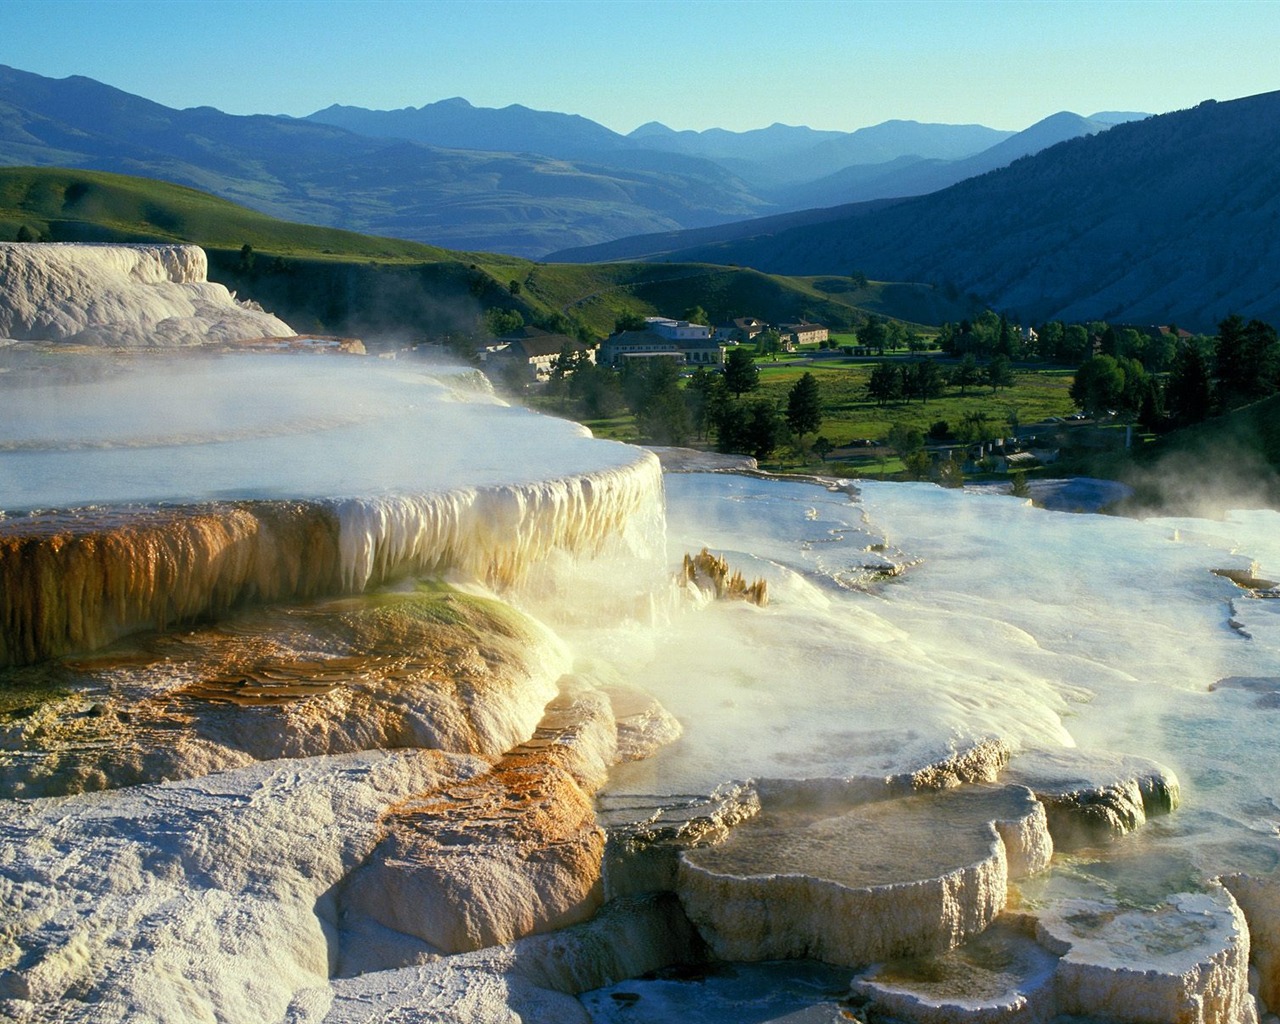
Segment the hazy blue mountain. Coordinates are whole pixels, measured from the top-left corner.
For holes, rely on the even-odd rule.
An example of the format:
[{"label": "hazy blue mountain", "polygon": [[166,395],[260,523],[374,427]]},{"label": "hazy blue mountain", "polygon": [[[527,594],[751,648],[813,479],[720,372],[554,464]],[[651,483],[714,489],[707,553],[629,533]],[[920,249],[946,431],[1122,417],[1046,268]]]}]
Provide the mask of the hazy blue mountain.
[{"label": "hazy blue mountain", "polygon": [[791,203],[786,187],[819,179],[850,166],[880,165],[895,161],[910,162],[927,159],[952,160],[978,153],[1013,134],[977,125],[924,124],[912,121],[892,120],[850,132],[822,132],[807,128],[774,124],[768,128],[738,133],[717,129],[675,132],[655,122],[639,128],[628,137],[648,147],[717,160],[748,183],[767,190],[784,205]]},{"label": "hazy blue mountain", "polygon": [[456,249],[478,249],[532,256],[569,245],[587,244],[627,234],[706,225],[766,212],[771,206],[719,165],[687,157],[677,169],[658,155],[639,151],[607,164],[598,160],[571,162],[542,155],[445,149],[396,138],[375,138],[332,125],[285,117],[229,115],[208,107],[177,111],[80,76],[56,80],[0,66],[0,164],[75,167],[144,175],[199,188],[277,217],[427,242]]},{"label": "hazy blue mountain", "polygon": [[401,138],[440,148],[535,154],[567,160],[627,148],[627,138],[589,119],[576,115],[539,111],[516,104],[500,109],[475,107],[463,98],[457,97],[422,106],[383,111],[336,104],[307,116],[304,120],[337,126],[365,136]]},{"label": "hazy blue mountain", "polygon": [[522,107],[478,108],[459,98],[391,112],[336,105],[305,118],[229,115],[210,107],[175,110],[80,76],[56,80],[0,66],[0,164],[72,167],[145,175],[199,188],[277,217],[422,241],[456,249],[485,250],[533,257],[625,237],[704,228],[766,214],[933,191],[1075,133],[1100,130],[1108,123],[1061,114],[1012,137],[978,125],[936,125],[894,120],[847,134],[778,124],[751,132],[675,132],[653,122],[625,137],[585,118]]},{"label": "hazy blue mountain", "polygon": [[1021,132],[1011,134],[987,148],[961,159],[900,159],[889,163],[847,167],[821,179],[768,193],[783,208],[820,207],[885,198],[925,195],[964,180],[1008,165],[1018,158],[1038,152],[1058,142],[1110,129],[1110,123],[1084,118],[1069,112],[1060,112],[1045,118]]},{"label": "hazy blue mountain", "polygon": [[[476,107],[460,97],[420,107],[386,111],[335,105],[307,116],[308,121],[339,126],[366,136],[399,138],[443,148],[524,153],[594,162],[632,169],[664,170],[707,175],[709,161],[759,189],[774,189],[786,183],[808,182],[850,165],[879,164],[911,155],[914,159],[957,159],[977,153],[1014,134],[975,125],[922,124],[910,121],[891,121],[848,133],[777,124],[740,133],[714,127],[703,131],[675,131],[658,122],[648,122],[624,137],[586,118],[514,105],[499,109]],[[774,196],[784,205],[796,206],[788,194]]]},{"label": "hazy blue mountain", "polygon": [[785,158],[811,149],[824,142],[844,137],[848,133],[817,130],[804,126],[792,126],[776,123],[768,127],[739,132],[716,128],[699,131],[686,130],[676,131],[656,121],[638,127],[627,136],[632,142],[650,149],[696,156],[717,160],[739,160],[753,163],[780,157]]},{"label": "hazy blue mountain", "polygon": [[[779,218],[669,239],[665,251],[648,240],[632,240],[632,246],[663,258],[744,265],[768,272],[804,275],[861,271],[872,279],[921,281],[977,295],[999,308],[1033,320],[1057,317],[1178,325],[1206,330],[1231,311],[1280,323],[1280,120],[1280,91],[1115,125],[1105,132],[1068,140],[1002,168],[928,195],[887,204],[827,210],[829,217],[798,224]],[[680,237],[697,237],[694,246],[680,246]]]},{"label": "hazy blue mountain", "polygon": [[794,211],[739,224],[723,224],[683,235],[679,232],[651,234],[553,253],[549,259],[564,261],[642,258],[672,248],[712,244],[826,220],[853,209],[854,204],[923,195],[949,187],[957,182],[1004,167],[1021,157],[1033,154],[1061,141],[1107,130],[1110,124],[1064,112],[1049,117],[964,160],[950,161],[903,156],[886,163],[851,166],[820,180],[770,193],[784,210]]}]

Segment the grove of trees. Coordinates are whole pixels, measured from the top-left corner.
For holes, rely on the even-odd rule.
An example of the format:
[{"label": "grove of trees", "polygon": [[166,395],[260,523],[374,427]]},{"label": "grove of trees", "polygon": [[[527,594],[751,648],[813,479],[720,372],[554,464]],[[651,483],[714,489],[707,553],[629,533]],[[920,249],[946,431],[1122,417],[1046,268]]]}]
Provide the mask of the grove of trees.
[{"label": "grove of trees", "polygon": [[1090,414],[1108,410],[1136,420],[1146,429],[1159,430],[1198,423],[1216,412],[1224,412],[1280,391],[1280,340],[1274,327],[1256,319],[1247,321],[1233,314],[1219,323],[1217,336],[1207,338],[1189,337],[1170,342],[1171,350],[1144,348],[1150,362],[1122,353],[1133,350],[1128,335],[1138,332],[1106,328],[1099,337],[1100,352],[1085,360],[1077,370],[1071,394],[1078,407]]},{"label": "grove of trees", "polygon": [[[1195,423],[1209,416],[1280,392],[1280,339],[1272,325],[1232,315],[1220,322],[1216,336],[1194,336],[1170,327],[1157,330],[1052,321],[1028,332],[990,310],[968,321],[942,327],[938,341],[954,360],[908,356],[874,362],[864,388],[867,399],[881,406],[918,401],[925,405],[951,387],[962,397],[988,386],[992,397],[1014,384],[1013,360],[1079,358],[1069,393],[1076,406],[1092,416],[1113,415],[1154,432]],[[596,365],[568,344],[555,363],[547,391],[567,411],[570,402],[587,419],[609,418],[630,411],[639,441],[662,444],[712,443],[721,452],[746,453],[765,460],[788,445],[803,458],[810,449],[824,459],[837,445],[818,434],[825,414],[818,376],[807,371],[795,379],[784,400],[759,398],[760,376],[755,357],[773,348],[767,344],[756,351],[746,346],[730,347],[720,373],[701,368],[690,374],[679,360],[667,358],[630,360],[620,372]],[[951,427],[939,420],[929,429],[930,438],[968,443],[986,439],[1005,422],[1017,429],[1017,407],[1002,407],[998,417],[980,407],[970,408]],[[908,473],[930,471],[922,433],[903,429],[888,436],[886,446],[899,454]],[[904,347],[904,326],[872,315],[858,332],[859,341],[875,351]],[[524,325],[521,311],[497,307],[486,312],[484,326],[495,335],[514,332]],[[620,331],[644,326],[640,315],[625,312],[616,319]],[[701,312],[696,306],[687,311],[691,319]]]}]

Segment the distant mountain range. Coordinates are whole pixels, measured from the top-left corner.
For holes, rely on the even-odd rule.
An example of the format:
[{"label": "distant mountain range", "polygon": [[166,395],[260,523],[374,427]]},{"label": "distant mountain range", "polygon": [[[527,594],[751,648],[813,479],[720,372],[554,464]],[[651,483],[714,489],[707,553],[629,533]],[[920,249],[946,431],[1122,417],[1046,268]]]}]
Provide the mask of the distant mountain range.
[{"label": "distant mountain range", "polygon": [[196,187],[277,217],[430,243],[454,249],[502,252],[529,257],[632,235],[699,228],[797,209],[926,192],[987,170],[1062,138],[1097,131],[1132,115],[1056,116],[1015,135],[976,125],[931,125],[895,120],[847,134],[778,125],[750,132],[677,132],[653,123],[624,136],[582,117],[512,106],[500,110],[477,108],[460,98],[390,112],[337,105],[303,118],[228,115],[207,106],[177,111],[86,78],[50,79],[0,65],[0,165],[62,166],[142,175]]},{"label": "distant mountain range", "polygon": [[799,275],[858,271],[873,279],[929,282],[978,296],[994,307],[1037,321],[1049,318],[1168,324],[1209,331],[1230,312],[1280,323],[1280,124],[1280,91],[1120,124],[1103,133],[1069,140],[927,196],[784,215],[690,232],[648,236],[554,254],[551,259],[575,262],[639,257],[748,266],[770,273]]}]

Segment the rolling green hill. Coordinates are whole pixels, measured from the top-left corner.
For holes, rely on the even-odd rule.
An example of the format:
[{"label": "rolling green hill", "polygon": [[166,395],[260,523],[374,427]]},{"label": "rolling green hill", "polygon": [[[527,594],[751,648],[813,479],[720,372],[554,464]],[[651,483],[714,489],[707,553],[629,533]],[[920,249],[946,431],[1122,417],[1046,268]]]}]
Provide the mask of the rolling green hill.
[{"label": "rolling green hill", "polygon": [[[698,264],[630,263],[594,265],[542,264],[512,256],[451,251],[421,244],[278,220],[195,190],[158,181],[99,172],[44,168],[0,168],[0,238],[15,239],[21,233],[50,241],[191,242],[209,253],[211,278],[256,301],[302,331],[323,331],[408,342],[471,333],[485,308],[517,309],[529,324],[564,318],[600,338],[608,334],[621,311],[674,316],[700,305],[717,321],[751,314],[774,322],[808,318],[839,328],[857,325],[871,312],[919,323],[937,323],[969,312],[933,289],[914,285],[873,283],[859,290],[843,277],[785,278],[745,269]],[[240,250],[248,244],[253,258],[246,262]]]},{"label": "rolling green hill", "polygon": [[347,258],[404,261],[441,260],[451,255],[447,250],[408,241],[370,236],[343,230],[303,225],[280,220],[191,188],[154,180],[101,172],[47,168],[0,168],[0,238],[13,239],[24,225],[47,241],[195,241],[209,249],[239,249],[244,244],[289,256],[341,253]]}]

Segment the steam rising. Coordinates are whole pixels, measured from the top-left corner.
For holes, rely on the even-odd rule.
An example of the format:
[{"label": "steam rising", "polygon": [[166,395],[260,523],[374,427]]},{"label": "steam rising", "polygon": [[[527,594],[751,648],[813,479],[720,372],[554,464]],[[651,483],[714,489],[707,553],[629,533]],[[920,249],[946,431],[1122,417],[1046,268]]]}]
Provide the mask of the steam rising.
[{"label": "steam rising", "polygon": [[[0,664],[23,663],[100,645],[136,629],[163,627],[257,602],[352,593],[408,575],[455,571],[494,587],[511,587],[559,549],[587,555],[626,533],[643,546],[660,520],[661,474],[655,457],[622,445],[592,442],[575,426],[501,406],[481,392],[456,390],[427,375],[343,360],[247,356],[210,362],[194,361],[103,380],[24,390],[6,405],[0,447],[0,486],[13,514],[0,522],[0,619],[9,625],[0,638]],[[179,501],[182,507],[127,510],[124,503]]]}]

